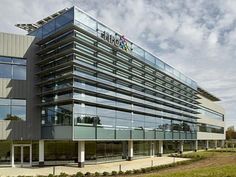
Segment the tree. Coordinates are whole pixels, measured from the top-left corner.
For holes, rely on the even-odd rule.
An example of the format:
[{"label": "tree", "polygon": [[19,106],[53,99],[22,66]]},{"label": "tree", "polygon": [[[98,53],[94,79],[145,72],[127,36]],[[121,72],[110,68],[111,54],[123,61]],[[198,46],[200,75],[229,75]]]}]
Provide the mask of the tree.
[{"label": "tree", "polygon": [[236,132],[234,128],[234,126],[231,126],[227,128],[226,135],[226,139],[229,140],[236,139]]}]

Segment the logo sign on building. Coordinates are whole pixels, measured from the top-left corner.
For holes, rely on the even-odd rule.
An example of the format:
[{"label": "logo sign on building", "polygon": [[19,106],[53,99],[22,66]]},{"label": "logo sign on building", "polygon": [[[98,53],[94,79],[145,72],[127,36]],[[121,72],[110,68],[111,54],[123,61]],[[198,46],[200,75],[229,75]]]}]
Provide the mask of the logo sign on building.
[{"label": "logo sign on building", "polygon": [[127,52],[131,52],[132,50],[132,44],[128,41],[127,40],[124,36],[114,35],[116,36],[109,34],[110,33],[103,31],[105,32],[101,33],[101,38],[113,45],[126,51]]}]

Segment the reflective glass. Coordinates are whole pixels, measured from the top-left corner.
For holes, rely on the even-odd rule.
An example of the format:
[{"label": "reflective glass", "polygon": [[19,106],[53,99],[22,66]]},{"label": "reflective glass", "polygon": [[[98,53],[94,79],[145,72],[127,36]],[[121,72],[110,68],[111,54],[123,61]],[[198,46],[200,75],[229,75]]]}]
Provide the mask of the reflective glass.
[{"label": "reflective glass", "polygon": [[116,115],[116,111],[111,109],[101,108],[98,107],[97,110],[97,115],[100,116],[115,117]]},{"label": "reflective glass", "polygon": [[93,29],[93,30],[97,30],[95,29],[97,28],[96,21],[87,15],[77,10],[75,12],[75,19],[81,22],[85,25]]},{"label": "reflective glass", "polygon": [[[14,99],[12,99],[12,105],[24,105],[22,106],[26,105],[26,100]],[[0,104],[1,104],[1,103],[0,102]]]},{"label": "reflective glass", "polygon": [[55,32],[55,20],[53,20],[49,22],[43,26],[43,36],[47,35],[53,32],[54,30]]},{"label": "reflective glass", "polygon": [[16,120],[20,120],[18,119],[25,120],[26,120],[26,107],[24,106],[12,106],[12,111],[11,115],[12,121],[13,119]]},{"label": "reflective glass", "polygon": [[164,64],[161,60],[157,59],[156,60],[156,64],[160,69],[164,69]]},{"label": "reflective glass", "polygon": [[4,62],[5,64],[5,62],[10,63],[12,63],[12,59],[9,57],[1,57],[0,55],[0,62]]},{"label": "reflective glass", "polygon": [[11,101],[10,99],[0,99],[0,105],[10,105]]},{"label": "reflective glass", "polygon": [[58,29],[67,24],[73,21],[74,11],[73,7],[72,9],[71,9],[65,13],[59,16],[55,19],[56,29]]},{"label": "reflective glass", "polygon": [[90,106],[83,104],[74,104],[74,113],[88,114],[92,115],[96,115],[96,107],[92,106]]},{"label": "reflective glass", "polygon": [[0,120],[2,120],[6,119],[10,117],[10,106],[0,106]]},{"label": "reflective glass", "polygon": [[145,52],[145,59],[149,61],[154,64],[155,64],[155,62],[156,58],[154,56],[147,52]]},{"label": "reflective glass", "polygon": [[98,116],[98,125],[113,126],[115,126],[115,119],[113,118],[102,116]]},{"label": "reflective glass", "polygon": [[13,65],[13,79],[20,80],[26,80],[26,67],[24,66],[17,65]]},{"label": "reflective glass", "polygon": [[12,66],[7,64],[0,64],[0,78],[11,78],[12,74]]},{"label": "reflective glass", "polygon": [[21,59],[13,58],[13,63],[15,64],[19,64],[26,65],[26,59]]}]

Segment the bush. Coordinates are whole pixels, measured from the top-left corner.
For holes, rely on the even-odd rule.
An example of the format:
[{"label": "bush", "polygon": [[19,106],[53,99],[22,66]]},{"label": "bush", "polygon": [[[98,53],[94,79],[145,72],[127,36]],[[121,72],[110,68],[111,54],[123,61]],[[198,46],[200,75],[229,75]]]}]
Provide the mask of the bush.
[{"label": "bush", "polygon": [[77,172],[75,176],[76,177],[84,177],[84,174],[80,172]]},{"label": "bush", "polygon": [[95,177],[100,176],[100,173],[99,172],[95,172],[94,176],[97,176]]},{"label": "bush", "polygon": [[111,174],[112,175],[114,176],[118,174],[117,171],[112,171]]},{"label": "bush", "polygon": [[124,173],[128,175],[132,174],[132,171],[131,170],[128,170]]},{"label": "bush", "polygon": [[108,176],[109,174],[109,172],[103,172],[103,176]]},{"label": "bush", "polygon": [[146,173],[146,168],[141,168],[141,172],[144,173]]},{"label": "bush", "polygon": [[141,171],[140,169],[134,169],[133,172],[134,174],[138,174],[142,172]]},{"label": "bush", "polygon": [[123,171],[119,171],[118,173],[119,175],[123,175],[125,173]]},{"label": "bush", "polygon": [[48,177],[54,177],[54,175],[53,174],[49,174]]},{"label": "bush", "polygon": [[91,176],[93,175],[89,172],[87,172],[86,171],[85,176]]},{"label": "bush", "polygon": [[69,175],[65,173],[61,172],[58,176],[59,177],[68,177]]}]

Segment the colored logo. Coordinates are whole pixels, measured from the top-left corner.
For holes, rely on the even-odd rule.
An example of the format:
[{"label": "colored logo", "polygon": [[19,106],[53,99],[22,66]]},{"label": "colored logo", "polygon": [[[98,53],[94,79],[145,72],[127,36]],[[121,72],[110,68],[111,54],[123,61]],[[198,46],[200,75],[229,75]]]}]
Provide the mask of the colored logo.
[{"label": "colored logo", "polygon": [[105,32],[101,33],[101,38],[102,38],[113,45],[122,49],[126,51],[127,52],[131,52],[132,50],[132,45],[127,39],[126,40],[124,36],[120,36],[116,35],[114,36],[104,31]]}]

